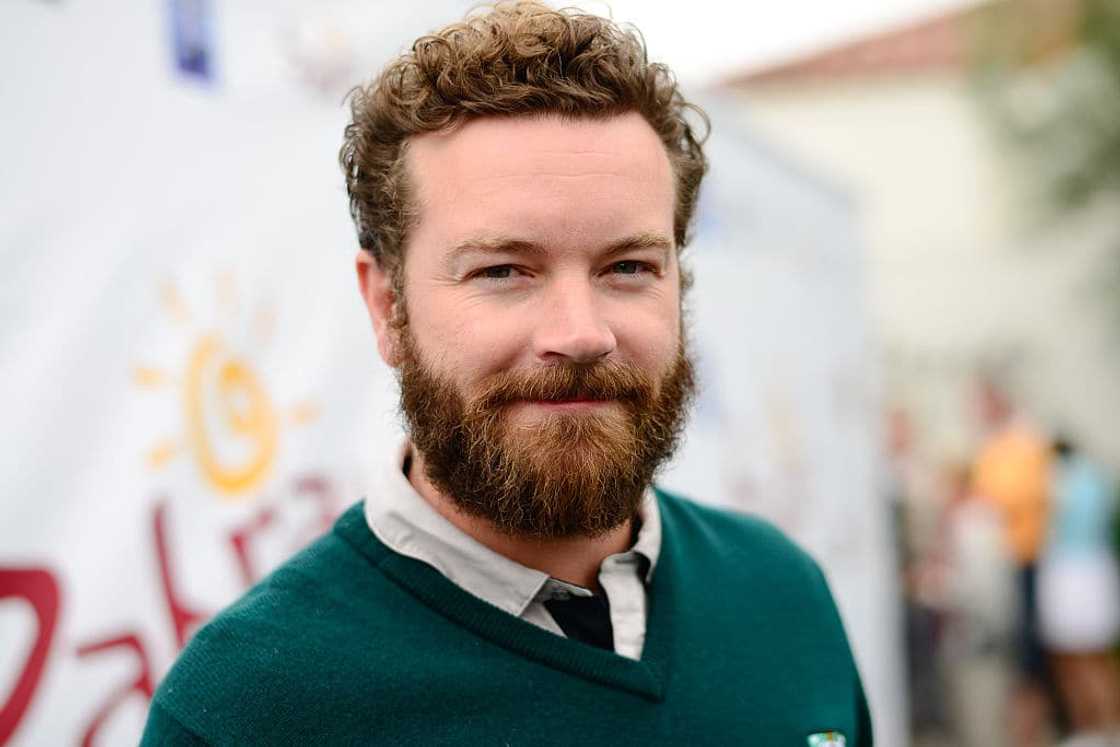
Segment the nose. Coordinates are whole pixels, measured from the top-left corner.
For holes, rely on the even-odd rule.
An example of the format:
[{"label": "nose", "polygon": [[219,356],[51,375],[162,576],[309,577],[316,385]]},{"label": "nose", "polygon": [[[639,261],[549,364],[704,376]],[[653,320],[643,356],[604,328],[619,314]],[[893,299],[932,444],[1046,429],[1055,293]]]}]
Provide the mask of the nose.
[{"label": "nose", "polygon": [[563,359],[578,363],[592,363],[605,357],[616,349],[617,342],[611,327],[603,315],[589,280],[558,283],[549,295],[536,331],[534,345],[537,358],[552,361]]}]

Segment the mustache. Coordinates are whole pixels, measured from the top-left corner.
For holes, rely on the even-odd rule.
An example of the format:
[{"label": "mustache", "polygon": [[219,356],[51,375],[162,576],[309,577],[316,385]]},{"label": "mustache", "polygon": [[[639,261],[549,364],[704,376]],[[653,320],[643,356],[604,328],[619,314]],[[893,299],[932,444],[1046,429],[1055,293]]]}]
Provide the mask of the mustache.
[{"label": "mustache", "polygon": [[524,400],[614,400],[626,403],[643,403],[651,400],[654,386],[653,380],[641,369],[631,364],[616,362],[590,364],[561,363],[528,370],[499,372],[486,381],[476,401],[481,407],[489,409]]}]

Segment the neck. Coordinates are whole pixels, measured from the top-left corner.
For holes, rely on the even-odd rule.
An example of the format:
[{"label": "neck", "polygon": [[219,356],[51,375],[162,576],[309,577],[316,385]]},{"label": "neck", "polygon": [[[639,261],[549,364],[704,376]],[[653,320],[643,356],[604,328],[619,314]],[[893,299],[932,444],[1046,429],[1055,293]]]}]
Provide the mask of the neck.
[{"label": "neck", "polygon": [[631,546],[632,522],[628,522],[598,537],[570,537],[551,539],[515,536],[499,531],[488,519],[467,514],[458,509],[453,500],[437,489],[428,479],[425,473],[423,455],[414,449],[408,479],[418,494],[442,516],[459,529],[488,548],[524,566],[538,570],[552,577],[600,592],[598,580],[599,569],[605,557],[626,551]]}]

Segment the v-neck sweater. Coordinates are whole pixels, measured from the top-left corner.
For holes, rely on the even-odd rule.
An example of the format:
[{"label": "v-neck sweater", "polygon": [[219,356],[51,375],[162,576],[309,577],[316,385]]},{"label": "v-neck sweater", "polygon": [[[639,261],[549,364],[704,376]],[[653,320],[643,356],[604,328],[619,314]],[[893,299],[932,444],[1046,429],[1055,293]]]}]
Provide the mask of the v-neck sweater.
[{"label": "v-neck sweater", "polygon": [[412,451],[411,443],[406,440],[382,465],[377,482],[377,492],[364,502],[364,515],[370,530],[383,545],[395,552],[429,564],[462,589],[496,607],[561,636],[570,635],[553,615],[553,610],[564,615],[565,598],[588,597],[590,604],[606,608],[606,615],[600,614],[588,619],[608,629],[609,649],[633,659],[640,658],[646,631],[647,597],[646,585],[654,573],[661,542],[659,507],[652,489],[646,491],[638,511],[638,533],[631,547],[602,559],[597,576],[603,597],[593,597],[591,590],[571,584],[506,557],[479,542],[448,520],[417,492],[407,477]]},{"label": "v-neck sweater", "polygon": [[760,520],[705,507],[657,490],[662,520],[661,558],[650,586],[646,646],[638,661],[543,630],[469,594],[426,564],[391,551],[370,532],[359,503],[342,514],[332,531],[279,568],[196,634],[154,696],[143,744],[391,744],[604,745],[703,744],[806,745],[811,735],[839,731],[849,747],[871,746],[870,722],[859,678],[837,611],[818,565],[774,528]]}]

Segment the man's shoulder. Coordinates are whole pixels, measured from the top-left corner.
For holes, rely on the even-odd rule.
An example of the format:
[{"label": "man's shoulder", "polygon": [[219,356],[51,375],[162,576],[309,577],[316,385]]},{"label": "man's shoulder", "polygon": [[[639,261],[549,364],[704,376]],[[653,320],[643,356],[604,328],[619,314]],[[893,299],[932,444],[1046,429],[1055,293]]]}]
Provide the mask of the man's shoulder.
[{"label": "man's shoulder", "polygon": [[674,541],[695,546],[700,545],[710,549],[724,560],[736,560],[747,554],[753,563],[761,562],[816,572],[817,565],[809,555],[778,527],[760,516],[704,504],[658,487],[655,491],[659,499],[663,524]]},{"label": "man's shoulder", "polygon": [[[345,511],[332,529],[287,560],[199,630],[191,644],[196,648],[218,644],[227,639],[251,636],[259,640],[285,637],[289,629],[298,628],[306,634],[317,628],[331,625],[346,618],[340,612],[376,592],[385,580],[373,568],[374,563],[357,549],[340,529],[361,519],[360,503]],[[192,652],[188,647],[183,656]]]},{"label": "man's shoulder", "polygon": [[401,598],[402,592],[373,567],[374,563],[346,539],[345,526],[361,518],[360,505],[347,511],[332,530],[290,559],[197,631],[157,690],[149,720],[149,731],[177,725],[185,732],[208,738],[217,730],[226,734],[244,733],[247,718],[263,723],[283,716],[284,709],[301,709],[314,702],[329,678],[341,676],[355,665],[358,653],[370,656],[366,641],[378,639],[378,629],[393,626],[393,608],[409,602]]}]

